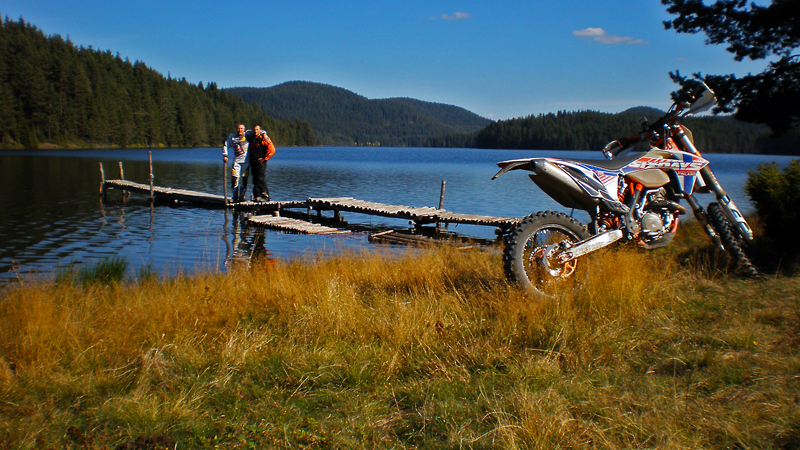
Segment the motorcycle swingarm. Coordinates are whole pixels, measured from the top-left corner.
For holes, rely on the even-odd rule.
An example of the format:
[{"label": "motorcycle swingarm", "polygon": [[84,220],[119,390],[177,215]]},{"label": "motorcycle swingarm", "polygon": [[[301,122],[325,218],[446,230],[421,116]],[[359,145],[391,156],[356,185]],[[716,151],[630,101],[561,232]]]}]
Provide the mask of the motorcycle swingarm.
[{"label": "motorcycle swingarm", "polygon": [[556,259],[559,263],[563,264],[590,253],[605,247],[621,239],[624,235],[622,231],[617,229],[605,232],[576,243],[574,246],[563,251],[556,255]]}]

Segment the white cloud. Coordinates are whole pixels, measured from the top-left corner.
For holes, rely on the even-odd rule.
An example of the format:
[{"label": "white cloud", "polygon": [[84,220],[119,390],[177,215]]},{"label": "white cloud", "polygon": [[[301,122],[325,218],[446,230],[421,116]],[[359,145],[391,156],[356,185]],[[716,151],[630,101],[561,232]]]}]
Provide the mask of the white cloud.
[{"label": "white cloud", "polygon": [[572,34],[577,37],[586,38],[590,38],[605,45],[623,44],[634,45],[649,45],[648,41],[640,39],[624,36],[609,34],[601,28],[587,28],[582,30],[575,30]]},{"label": "white cloud", "polygon": [[442,14],[440,19],[447,20],[458,20],[467,19],[471,17],[470,14],[461,12],[456,12],[452,15]]},{"label": "white cloud", "polygon": [[579,37],[596,37],[605,35],[607,33],[601,28],[585,28],[587,29],[573,31],[573,35]]}]

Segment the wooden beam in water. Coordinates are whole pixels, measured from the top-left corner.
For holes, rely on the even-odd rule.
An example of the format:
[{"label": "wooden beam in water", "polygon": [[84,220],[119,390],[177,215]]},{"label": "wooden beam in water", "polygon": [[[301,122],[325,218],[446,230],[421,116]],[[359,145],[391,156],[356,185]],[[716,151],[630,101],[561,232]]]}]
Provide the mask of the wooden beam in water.
[{"label": "wooden beam in water", "polygon": [[263,226],[277,230],[295,232],[305,234],[343,234],[348,233],[347,231],[329,227],[318,224],[300,220],[277,216],[263,215],[251,216],[247,218],[251,224]]}]

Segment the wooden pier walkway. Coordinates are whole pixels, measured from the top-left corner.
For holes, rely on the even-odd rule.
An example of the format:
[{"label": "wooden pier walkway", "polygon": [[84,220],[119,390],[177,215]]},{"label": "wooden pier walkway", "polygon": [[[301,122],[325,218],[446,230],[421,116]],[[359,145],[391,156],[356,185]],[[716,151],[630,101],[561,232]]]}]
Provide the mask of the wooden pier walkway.
[{"label": "wooden pier walkway", "polygon": [[314,209],[352,212],[365,214],[404,219],[414,222],[418,225],[436,223],[453,223],[492,226],[507,229],[518,223],[519,219],[481,215],[461,214],[449,212],[445,210],[431,207],[414,207],[398,205],[393,205],[359,200],[349,197],[340,198],[308,198],[307,203]]},{"label": "wooden pier walkway", "polygon": [[315,210],[321,215],[322,211],[334,211],[334,218],[340,218],[340,212],[348,212],[408,220],[419,226],[426,224],[464,224],[493,226],[506,231],[517,223],[520,219],[479,215],[453,213],[445,210],[431,207],[416,207],[378,203],[355,199],[350,197],[328,198],[309,198],[303,201],[272,202],[254,202],[226,203],[224,196],[188,190],[156,186],[123,180],[102,180],[101,185],[101,194],[105,196],[106,189],[114,189],[145,194],[154,198],[186,203],[253,211],[264,211],[272,214],[250,216],[249,221],[255,225],[310,234],[329,234],[343,231],[336,228],[326,227],[310,222],[280,217],[280,210],[304,209],[310,212]]},{"label": "wooden pier walkway", "polygon": [[305,234],[344,234],[349,232],[340,229],[329,227],[320,224],[279,216],[261,215],[249,216],[248,220],[251,224],[258,225],[282,231],[295,232]]},{"label": "wooden pier walkway", "polygon": [[[165,187],[153,186],[153,193],[156,198],[191,203],[197,203],[216,206],[225,206],[225,200],[223,196],[182,189],[176,189]],[[129,192],[141,193],[150,195],[150,186],[146,184],[142,184],[124,180],[105,180],[104,185],[104,189],[116,189]]]}]

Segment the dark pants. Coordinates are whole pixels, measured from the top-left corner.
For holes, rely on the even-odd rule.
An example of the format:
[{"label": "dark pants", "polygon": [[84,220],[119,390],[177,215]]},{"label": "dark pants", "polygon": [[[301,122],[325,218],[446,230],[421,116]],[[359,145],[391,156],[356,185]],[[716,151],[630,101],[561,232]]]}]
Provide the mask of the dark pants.
[{"label": "dark pants", "polygon": [[259,164],[257,161],[251,161],[250,170],[253,177],[253,198],[262,198],[269,199],[269,193],[266,180],[267,161]]}]

